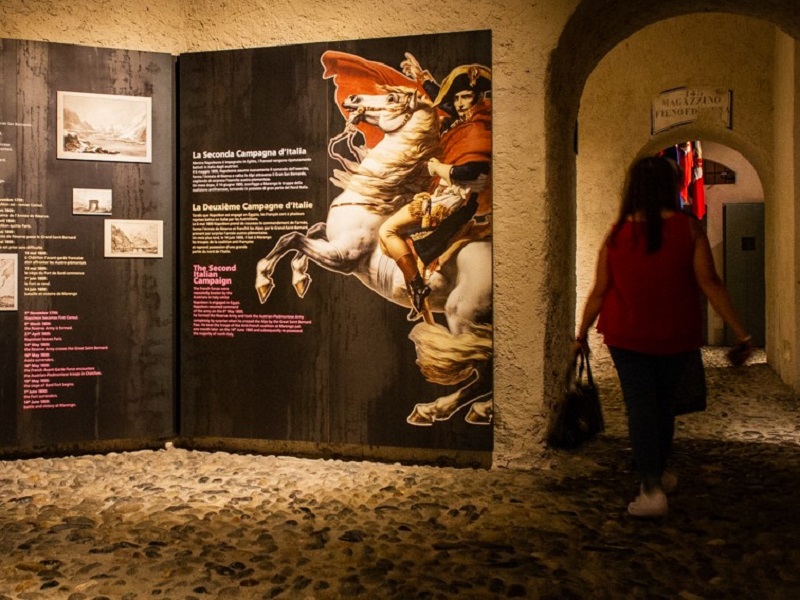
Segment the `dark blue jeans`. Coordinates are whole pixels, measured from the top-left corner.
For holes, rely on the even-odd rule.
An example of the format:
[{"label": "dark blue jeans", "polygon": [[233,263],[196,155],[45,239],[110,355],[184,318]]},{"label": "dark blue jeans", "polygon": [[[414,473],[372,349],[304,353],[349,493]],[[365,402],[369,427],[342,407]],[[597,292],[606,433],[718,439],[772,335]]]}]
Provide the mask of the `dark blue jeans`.
[{"label": "dark blue jeans", "polygon": [[679,382],[692,352],[667,355],[653,355],[613,347],[609,348],[620,382],[627,413],[630,440],[636,465],[644,487],[648,491],[661,485],[661,477],[665,469],[674,434],[674,405]]}]

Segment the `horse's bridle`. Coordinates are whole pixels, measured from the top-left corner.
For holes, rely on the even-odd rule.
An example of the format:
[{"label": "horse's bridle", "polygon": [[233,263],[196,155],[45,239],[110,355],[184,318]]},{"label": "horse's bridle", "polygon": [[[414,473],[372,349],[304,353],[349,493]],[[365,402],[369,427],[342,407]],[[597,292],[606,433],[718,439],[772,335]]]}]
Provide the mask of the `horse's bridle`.
[{"label": "horse's bridle", "polygon": [[[345,127],[345,133],[348,128],[354,127],[362,120],[365,113],[369,111],[374,112],[379,112],[385,110],[385,107],[374,107],[361,105],[351,114]],[[405,99],[398,111],[399,112],[405,113],[403,121],[395,129],[386,131],[384,133],[393,133],[397,131],[407,124],[413,114],[408,110],[412,94],[404,93]]]},{"label": "horse's bridle", "polygon": [[[384,108],[361,105],[356,109],[350,113],[343,131],[330,139],[328,145],[328,152],[330,157],[340,159],[341,155],[337,155],[333,149],[335,145],[344,139],[348,139],[348,147],[351,141],[358,131],[356,127],[358,123],[362,121],[366,112],[370,111],[377,112],[384,110]],[[399,130],[407,124],[413,114],[408,110],[411,99],[411,94],[405,94],[405,100],[401,106],[400,111],[405,113],[403,120],[395,129],[388,131],[384,130],[385,133],[392,133]]]}]

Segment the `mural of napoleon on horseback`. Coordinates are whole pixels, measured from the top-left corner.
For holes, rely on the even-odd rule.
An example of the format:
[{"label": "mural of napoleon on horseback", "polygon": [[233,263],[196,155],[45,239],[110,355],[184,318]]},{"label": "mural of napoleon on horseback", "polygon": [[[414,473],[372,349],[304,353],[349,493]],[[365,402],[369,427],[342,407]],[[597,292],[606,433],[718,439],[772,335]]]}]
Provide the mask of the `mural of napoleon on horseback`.
[{"label": "mural of napoleon on horseback", "polygon": [[[341,168],[334,168],[329,181],[342,191],[330,203],[326,221],[311,225],[306,232],[292,231],[281,236],[264,258],[257,261],[255,289],[263,305],[274,288],[274,269],[284,256],[291,255],[292,284],[299,297],[305,297],[312,279],[308,271],[310,261],[332,272],[354,276],[368,288],[395,304],[411,308],[416,320],[421,312],[423,318],[407,336],[416,345],[417,364],[426,381],[456,389],[429,402],[417,403],[405,421],[420,428],[451,419],[455,413],[469,406],[464,420],[471,425],[490,425],[493,420],[493,389],[491,196],[489,181],[491,156],[491,101],[483,97],[489,92],[491,72],[480,65],[468,65],[452,72],[433,98],[416,80],[380,62],[328,49],[321,56],[325,79],[333,80],[335,103],[346,123],[343,132],[329,139],[328,156],[340,164]],[[440,220],[444,232],[449,228],[456,232],[425,257],[425,290],[419,311],[408,294],[407,278],[394,258],[382,248],[379,232],[399,212],[409,212],[414,227],[407,228],[412,241],[419,233],[438,232],[434,225]],[[441,106],[452,103],[454,115],[445,116],[447,123],[443,134]],[[405,206],[429,201],[430,210],[408,211]],[[408,242],[400,238],[404,255],[422,240]],[[434,321],[434,313],[444,315],[445,325]],[[454,215],[456,224],[445,227],[449,215]]]},{"label": "mural of napoleon on horseback", "polygon": [[[413,308],[411,318],[427,312],[426,301],[431,290],[426,281],[437,265],[438,260],[454,241],[469,238],[474,239],[490,236],[489,221],[492,209],[491,184],[491,71],[487,67],[475,64],[459,66],[451,72],[439,86],[428,70],[423,70],[414,56],[406,52],[406,60],[400,64],[404,74],[419,82],[438,109],[446,114],[441,121],[441,158],[433,157],[426,162],[429,174],[435,178],[430,192],[421,193],[384,223],[379,232],[382,250],[396,261],[404,276]],[[409,247],[407,239],[411,241],[416,258]]]}]

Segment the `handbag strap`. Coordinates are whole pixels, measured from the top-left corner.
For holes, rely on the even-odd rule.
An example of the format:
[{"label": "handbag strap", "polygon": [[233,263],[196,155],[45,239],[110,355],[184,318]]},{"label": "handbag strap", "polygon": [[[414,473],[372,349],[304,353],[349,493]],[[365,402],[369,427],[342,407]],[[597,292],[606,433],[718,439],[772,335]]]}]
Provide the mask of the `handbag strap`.
[{"label": "handbag strap", "polygon": [[585,350],[581,349],[573,358],[566,373],[565,380],[565,388],[568,389],[574,385],[574,382],[582,382],[583,378],[584,370],[586,371],[587,382],[590,387],[595,387],[588,354]]},{"label": "handbag strap", "polygon": [[577,354],[572,357],[569,363],[569,365],[564,374],[564,378],[563,383],[565,390],[569,390],[573,387],[574,383],[577,379],[577,359],[578,361]]},{"label": "handbag strap", "polygon": [[578,380],[581,381],[583,379],[584,365],[586,370],[587,380],[590,387],[595,387],[592,374],[590,362],[588,354],[582,347],[579,354],[580,358],[580,363],[578,369]]}]

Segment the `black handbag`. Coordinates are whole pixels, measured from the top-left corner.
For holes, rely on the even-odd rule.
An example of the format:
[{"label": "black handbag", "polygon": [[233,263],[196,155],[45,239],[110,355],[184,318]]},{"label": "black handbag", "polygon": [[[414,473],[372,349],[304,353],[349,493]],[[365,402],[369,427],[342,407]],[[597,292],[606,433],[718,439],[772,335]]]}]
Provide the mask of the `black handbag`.
[{"label": "black handbag", "polygon": [[574,358],[567,373],[564,395],[554,408],[546,443],[552,448],[572,449],[591,439],[598,433],[604,431],[604,420],[598,392],[593,380],[588,354],[582,350]]},{"label": "black handbag", "polygon": [[676,391],[674,412],[675,416],[705,411],[707,406],[707,392],[705,374],[701,350],[697,349],[690,355]]}]

